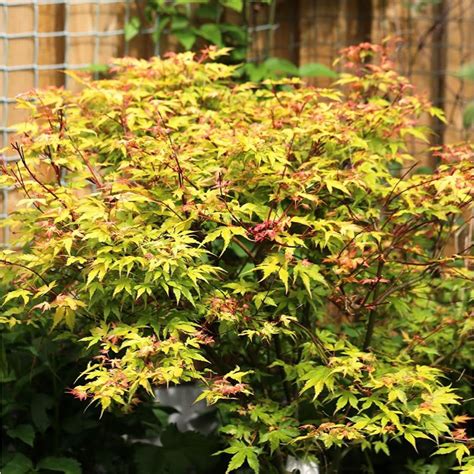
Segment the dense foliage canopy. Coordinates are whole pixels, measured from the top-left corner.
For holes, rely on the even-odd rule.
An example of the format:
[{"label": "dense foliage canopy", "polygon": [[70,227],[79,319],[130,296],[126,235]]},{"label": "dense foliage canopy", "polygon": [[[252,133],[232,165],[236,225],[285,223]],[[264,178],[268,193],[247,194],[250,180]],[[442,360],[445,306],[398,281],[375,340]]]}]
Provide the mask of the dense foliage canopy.
[{"label": "dense foliage canopy", "polygon": [[202,398],[219,409],[224,453],[229,454],[228,472],[246,468],[261,473],[282,472],[287,457],[318,459],[321,468],[337,472],[348,458],[372,468],[369,452],[384,456],[401,446],[411,450],[405,459],[428,459],[434,452],[448,467],[464,460],[463,472],[473,472],[465,429],[470,358],[467,343],[471,331],[472,271],[468,269],[469,248],[453,247],[453,235],[460,232],[472,201],[473,149],[467,145],[431,150],[441,160],[438,169],[429,173],[407,152],[410,139],[425,141],[430,131],[418,124],[424,113],[442,117],[442,113],[413,92],[411,84],[394,72],[384,47],[365,44],[343,50],[344,72],[333,89],[309,88],[297,79],[238,84],[231,80],[235,67],[212,62],[223,52],[210,49],[199,55],[185,53],[151,61],[125,59],[116,61],[111,78],[93,82],[78,76],[84,87],[79,93],[55,89],[33,92],[20,102],[31,111],[31,120],[21,126],[21,138],[15,146],[21,161],[5,167],[1,183],[17,187],[25,196],[8,222],[15,236],[14,247],[0,252],[0,274],[4,287],[1,323],[12,331],[19,327],[42,327],[50,339],[79,348],[90,360],[71,392],[77,398],[107,411],[133,411],[158,386],[196,382],[203,386]]}]

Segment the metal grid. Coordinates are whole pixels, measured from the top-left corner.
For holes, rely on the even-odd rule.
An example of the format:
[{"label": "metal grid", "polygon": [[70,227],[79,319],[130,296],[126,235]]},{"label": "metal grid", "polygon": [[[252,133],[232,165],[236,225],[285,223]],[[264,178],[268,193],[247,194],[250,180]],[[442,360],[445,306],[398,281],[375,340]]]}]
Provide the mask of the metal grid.
[{"label": "metal grid", "polygon": [[[60,71],[81,70],[100,63],[103,58],[104,43],[109,40],[116,46],[114,56],[130,54],[130,42],[125,40],[125,27],[132,15],[136,4],[133,0],[0,0],[0,150],[8,145],[14,130],[12,126],[17,120],[12,115],[15,98],[11,90],[21,88],[25,90],[48,85],[48,81],[40,81],[43,74],[54,74]],[[13,203],[10,189],[0,189],[0,219],[6,218]],[[93,48],[87,62],[78,61],[78,48],[72,42],[86,40]],[[86,25],[74,23],[77,8],[86,8],[88,13]],[[60,56],[42,50],[42,44],[49,42],[57,42]],[[18,44],[23,44],[22,51],[27,60],[18,63],[18,58],[12,58],[12,54],[18,52]],[[108,10],[105,15],[113,15],[116,10],[117,19],[110,24],[104,24],[104,9]],[[61,75],[59,82],[66,87],[71,87],[71,79],[67,74]],[[8,242],[8,229],[0,229],[0,244]],[[151,35],[155,30],[155,24],[150,27],[142,29],[140,35]],[[0,152],[0,159],[7,161],[17,160],[15,156]],[[14,83],[24,74],[24,84],[29,83],[24,88]],[[60,25],[54,24],[59,18],[50,18],[58,13],[61,8]],[[19,11],[28,14],[22,26]],[[51,9],[48,17],[44,17],[44,9]],[[157,45],[153,52],[158,54]]]},{"label": "metal grid", "polygon": [[[357,0],[359,2],[342,1],[339,9],[333,1],[314,2],[310,0],[300,0],[305,15],[300,15],[298,50],[301,62],[320,61],[330,65],[337,56],[340,48],[363,41],[379,43],[388,37],[399,37],[402,42],[397,54],[396,65],[401,73],[407,76],[420,94],[426,94],[434,104],[444,109],[449,125],[432,124],[438,135],[437,144],[445,141],[449,143],[471,139],[473,130],[464,128],[462,122],[462,113],[466,105],[474,96],[474,83],[456,77],[456,73],[465,64],[474,62],[474,0],[440,0],[427,2],[422,9],[422,2]],[[368,5],[366,12],[359,9],[362,4]]]},{"label": "metal grid", "polygon": [[[123,25],[128,23],[130,16],[130,0],[123,1],[118,0],[14,0],[12,1],[0,1],[0,5],[4,28],[8,28],[12,9],[16,7],[29,7],[33,9],[33,30],[17,33],[0,32],[0,42],[3,52],[3,60],[0,64],[0,73],[2,77],[2,89],[0,97],[0,107],[2,111],[2,119],[0,123],[0,130],[3,146],[7,145],[9,136],[13,131],[9,122],[9,114],[10,104],[15,103],[15,98],[9,95],[9,75],[14,72],[24,71],[33,73],[33,88],[39,87],[39,76],[42,71],[80,70],[99,63],[99,57],[103,39],[113,37],[124,37],[124,28],[112,29],[101,31],[100,27],[101,7],[105,5],[114,5],[125,4]],[[41,32],[40,25],[39,7],[49,5],[64,5],[64,24],[62,30]],[[48,38],[64,38],[64,55],[62,63],[39,64],[40,39]],[[72,31],[70,27],[71,7],[79,5],[93,5],[95,10],[94,17],[94,27],[88,31]],[[12,41],[23,39],[33,40],[33,61],[29,64],[9,65],[9,47]],[[94,38],[93,62],[81,63],[74,62],[71,56],[71,41],[75,38]],[[124,41],[124,54],[129,55],[129,42]],[[70,84],[70,78],[65,74],[63,83],[67,88]],[[153,34],[154,28],[143,29],[142,34]],[[7,160],[12,157],[3,157]]]},{"label": "metal grid", "polygon": [[[433,102],[443,107],[447,114],[449,126],[438,130],[440,136],[444,136],[448,143],[472,137],[472,130],[462,128],[462,111],[468,101],[474,97],[474,84],[458,79],[452,74],[463,64],[474,61],[474,0],[437,0],[420,12],[410,7],[417,2],[374,0],[317,0],[274,0],[273,6],[254,0],[249,0],[250,7],[246,21],[252,43],[248,56],[250,60],[261,60],[269,56],[282,57],[300,65],[310,62],[320,62],[331,66],[340,48],[363,41],[380,42],[386,36],[401,36],[406,45],[400,50],[398,65],[401,72],[410,77],[420,91],[426,91]],[[9,92],[9,76],[24,72],[33,74],[32,85],[24,89],[41,86],[40,74],[62,70],[78,70],[100,62],[104,45],[108,38],[119,37],[124,39],[124,26],[135,12],[136,3],[147,0],[0,0],[0,27],[3,21],[5,32],[0,28],[0,83],[0,115],[0,149],[7,144],[12,131],[9,114],[15,100]],[[33,11],[33,21],[29,31],[9,32],[7,28],[12,11],[18,7],[30,7]],[[48,5],[64,8],[63,23],[56,30],[42,31],[40,9]],[[32,59],[19,65],[8,64],[10,44],[24,40],[32,40]],[[41,41],[61,39],[64,43],[61,60],[40,64]],[[108,6],[121,5],[123,9],[123,22],[116,27],[100,25],[102,10]],[[74,56],[74,42],[87,37],[93,38],[93,58],[86,62],[77,60]],[[89,26],[78,29],[71,25],[72,10],[79,5],[91,6]],[[0,219],[8,213],[8,192],[0,189]],[[123,41],[123,47],[116,55],[136,54],[127,42]],[[64,76],[63,85],[70,86],[68,76]],[[150,35],[155,29],[150,28],[141,32]],[[327,80],[316,80],[321,85],[327,85]],[[159,53],[157,44],[154,53]],[[362,5],[372,5],[368,9]]]}]

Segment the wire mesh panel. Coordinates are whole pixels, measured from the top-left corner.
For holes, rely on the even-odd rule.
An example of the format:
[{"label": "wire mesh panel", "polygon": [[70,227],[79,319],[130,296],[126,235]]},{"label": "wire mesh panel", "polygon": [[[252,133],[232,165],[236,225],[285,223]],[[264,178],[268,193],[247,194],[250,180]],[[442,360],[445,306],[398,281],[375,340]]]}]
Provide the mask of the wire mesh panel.
[{"label": "wire mesh panel", "polygon": [[334,60],[340,47],[364,41],[379,43],[388,37],[398,37],[402,40],[397,55],[397,66],[400,72],[409,77],[418,92],[427,95],[434,104],[444,109],[448,122],[446,126],[434,119],[430,125],[435,129],[437,136],[432,138],[434,143],[455,142],[472,137],[472,130],[463,126],[463,112],[468,102],[474,98],[474,82],[465,81],[455,75],[463,65],[474,61],[474,0],[444,0],[411,2],[378,0],[336,1],[321,1],[301,0],[301,7],[305,12],[300,21],[300,62],[308,62],[317,60],[329,64]]},{"label": "wire mesh panel", "polygon": [[[467,127],[463,122],[463,116],[468,103],[474,99],[474,81],[464,79],[457,74],[463,65],[474,63],[474,0],[419,0],[413,1],[395,0],[281,0],[275,16],[276,22],[274,32],[275,37],[271,54],[289,59],[299,65],[318,62],[331,67],[341,48],[366,41],[378,43],[389,37],[399,37],[401,41],[396,57],[396,66],[401,73],[409,78],[414,85],[417,93],[425,95],[437,106],[443,109],[447,120],[446,125],[436,118],[424,117],[424,123],[432,128],[435,132],[430,138],[432,144],[454,143],[474,139],[473,126]],[[474,239],[474,214],[466,212],[465,219],[466,225],[462,227],[453,241],[456,251],[470,246]],[[409,148],[422,163],[432,167],[436,164],[431,156],[425,153],[426,144],[417,143],[413,138]],[[269,40],[264,37],[265,33],[260,33],[260,40],[254,46],[264,52]],[[268,16],[268,8],[265,14],[260,6],[254,15],[263,22]],[[314,82],[318,85],[327,86],[331,80],[318,78]],[[259,57],[258,51],[252,55]]]},{"label": "wire mesh panel", "polygon": [[[465,81],[455,75],[462,65],[474,61],[474,0],[420,0],[409,2],[402,0],[275,0],[271,3],[251,0],[246,0],[245,19],[235,17],[236,22],[245,21],[248,26],[251,43],[248,53],[249,61],[261,61],[270,56],[286,58],[298,65],[317,62],[331,66],[341,48],[364,41],[379,42],[388,36],[398,36],[404,41],[399,50],[397,66],[402,73],[410,77],[419,92],[426,93],[434,103],[445,110],[449,123],[445,125],[435,119],[427,122],[435,131],[433,143],[454,142],[472,137],[472,130],[463,126],[463,111],[467,103],[474,98],[474,82]],[[141,35],[130,42],[125,42],[124,27],[133,16],[143,17],[143,7],[147,0],[0,0],[0,149],[6,146],[13,137],[13,125],[24,118],[14,107],[15,96],[33,88],[52,86],[78,87],[62,71],[82,69],[94,64],[104,64],[111,58],[125,55],[148,57],[157,52],[151,37],[154,30],[153,25],[143,30]],[[3,189],[0,193],[0,218],[14,208],[14,196]],[[164,36],[164,49],[175,49],[179,46]],[[329,85],[330,79],[315,79],[318,85]],[[6,154],[4,159],[11,160],[16,158]]]},{"label": "wire mesh panel", "polygon": [[[435,121],[430,124],[437,133],[437,141],[454,142],[472,137],[472,130],[463,126],[463,112],[468,102],[474,98],[474,82],[465,81],[455,75],[463,64],[474,62],[474,0],[420,0],[414,1],[396,0],[276,0],[271,6],[256,2],[250,10],[248,23],[252,31],[252,45],[249,56],[249,60],[259,60],[272,55],[288,59],[299,65],[316,62],[331,66],[338,55],[341,48],[366,41],[379,43],[388,37],[397,37],[402,40],[397,56],[397,67],[402,74],[407,75],[415,85],[418,92],[428,95],[434,104],[445,110],[448,122],[447,126]],[[318,78],[314,82],[318,85],[328,86],[331,80]],[[276,7],[275,13],[271,11],[272,5]]]},{"label": "wire mesh panel", "polygon": [[[16,95],[33,88],[55,85],[71,86],[71,79],[61,71],[85,69],[95,64],[107,62],[110,58],[130,54],[144,56],[152,54],[151,42],[143,41],[132,43],[124,42],[124,26],[129,20],[132,8],[129,1],[108,0],[11,0],[0,2],[1,13],[0,46],[2,60],[0,64],[1,82],[0,104],[2,111],[0,126],[2,147],[7,145],[9,134],[13,131],[11,127],[22,116],[12,107]],[[142,31],[142,37],[153,33],[153,27]]]},{"label": "wire mesh panel", "polygon": [[[5,149],[14,138],[14,124],[24,121],[24,112],[15,108],[15,96],[35,88],[53,86],[78,87],[64,71],[79,70],[108,62],[110,58],[128,55],[147,57],[156,53],[150,37],[155,27],[144,28],[139,36],[131,42],[125,41],[125,26],[140,4],[127,0],[0,0],[0,150]],[[0,194],[0,220],[12,211],[16,200],[14,190],[1,189]],[[0,152],[0,158],[10,162],[18,158],[7,151]],[[0,242],[8,241],[8,231],[4,229],[0,236]]]}]

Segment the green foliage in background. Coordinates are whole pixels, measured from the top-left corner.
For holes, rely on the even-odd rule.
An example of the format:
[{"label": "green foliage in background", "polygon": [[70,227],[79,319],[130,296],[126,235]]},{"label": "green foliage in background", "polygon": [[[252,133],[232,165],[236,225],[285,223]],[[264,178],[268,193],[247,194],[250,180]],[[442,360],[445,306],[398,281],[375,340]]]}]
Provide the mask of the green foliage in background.
[{"label": "green foliage in background", "polygon": [[[132,474],[146,474],[159,473],[188,474],[193,466],[198,466],[197,473],[222,472],[225,460],[211,455],[223,446],[214,435],[204,436],[198,433],[179,433],[174,425],[169,424],[169,415],[175,411],[171,408],[159,405],[153,400],[144,401],[129,414],[117,411],[102,414],[94,406],[86,407],[82,401],[71,396],[70,392],[80,371],[84,370],[94,354],[85,350],[78,341],[80,332],[59,331],[51,332],[49,321],[38,319],[27,324],[18,324],[7,330],[2,323],[2,343],[0,356],[1,428],[2,446],[0,464],[1,474],[16,474],[62,472],[66,474],[95,473]],[[0,311],[3,317],[17,311]],[[158,438],[163,442],[161,446],[155,445]]]},{"label": "green foliage in background", "polygon": [[[232,51],[228,59],[232,62],[237,63],[245,61],[249,42],[248,33],[246,25],[233,22],[226,21],[225,15],[233,14],[235,19],[240,20],[245,13],[243,0],[215,0],[185,1],[151,0],[146,3],[143,19],[135,15],[126,27],[126,40],[130,40],[138,34],[145,19],[151,24],[156,23],[156,27],[153,38],[156,43],[161,43],[165,37],[170,41],[175,40],[186,50],[190,50],[198,43],[202,44],[206,43],[221,47],[233,47]],[[264,5],[272,2],[265,1]]]},{"label": "green foliage in background", "polygon": [[[350,472],[351,465],[376,473],[390,465],[397,472],[472,472],[471,439],[465,428],[469,415],[473,290],[469,248],[453,247],[453,235],[460,233],[472,202],[473,148],[469,145],[431,150],[442,162],[433,174],[423,174],[407,149],[408,139],[425,140],[430,131],[418,123],[425,112],[443,119],[441,112],[413,93],[409,83],[393,71],[386,47],[365,44],[345,50],[341,61],[346,70],[334,88],[322,89],[306,86],[297,78],[237,84],[232,78],[237,67],[214,62],[224,52],[209,48],[197,56],[190,52],[150,61],[131,59],[117,60],[112,78],[94,82],[78,77],[85,87],[79,92],[49,90],[31,94],[20,101],[32,118],[19,128],[18,165],[4,165],[1,185],[15,186],[24,198],[7,222],[15,236],[12,248],[0,251],[0,276],[3,288],[1,323],[8,339],[4,383],[9,393],[3,419],[5,463],[19,462],[42,469],[62,458],[71,473],[81,462],[83,472],[122,472],[123,464],[92,471],[85,465],[90,448],[87,439],[75,445],[42,449],[43,431],[66,441],[67,424],[59,419],[66,404],[90,406],[81,420],[104,430],[109,419],[112,448],[98,446],[97,465],[108,455],[140,459],[125,472],[181,472],[155,463],[190,456],[198,472],[282,473],[289,457],[318,461],[322,472]],[[218,411],[219,437],[176,441],[174,428],[163,431],[167,416],[150,416],[158,407],[150,401],[155,387],[193,382],[203,387],[201,398]],[[136,446],[130,442],[145,426],[161,438],[164,446]],[[17,407],[17,395],[41,398],[35,415],[29,415],[28,401]],[[125,432],[125,419],[132,434],[120,441],[113,437]],[[69,399],[61,395],[65,383],[70,387]],[[17,352],[25,352],[23,366]]]},{"label": "green foliage in background", "polygon": [[[258,2],[250,2],[242,0],[201,0],[195,1],[165,0],[149,0],[142,15],[133,17],[125,27],[125,39],[129,41],[138,35],[144,24],[156,25],[152,40],[161,45],[165,39],[170,43],[176,40],[184,51],[200,49],[211,45],[221,48],[225,47],[230,48],[229,53],[223,60],[229,64],[242,64],[235,72],[235,76],[245,80],[257,81],[284,76],[319,77],[337,78],[337,74],[328,67],[318,63],[312,63],[298,67],[286,59],[269,56],[274,53],[270,45],[274,34],[276,7],[276,0],[265,0]],[[266,49],[263,60],[247,62],[255,34],[249,34],[249,19],[252,9],[266,7],[268,11],[268,28],[265,32]]]}]

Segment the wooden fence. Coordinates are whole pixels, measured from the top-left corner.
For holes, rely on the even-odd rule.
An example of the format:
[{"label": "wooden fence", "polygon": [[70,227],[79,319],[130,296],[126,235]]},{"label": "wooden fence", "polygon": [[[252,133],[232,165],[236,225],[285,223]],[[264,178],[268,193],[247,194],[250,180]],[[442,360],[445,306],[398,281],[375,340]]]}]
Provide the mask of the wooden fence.
[{"label": "wooden fence", "polygon": [[[315,61],[331,66],[340,48],[363,41],[379,42],[388,36],[400,36],[404,42],[398,54],[398,67],[404,74],[408,75],[418,90],[427,93],[434,103],[444,109],[448,118],[447,127],[435,120],[430,123],[436,130],[435,142],[455,142],[471,138],[472,131],[464,128],[462,122],[463,110],[468,101],[474,98],[474,82],[463,81],[454,74],[462,65],[474,61],[474,0],[406,1],[402,0],[278,0],[274,21],[270,25],[268,6],[255,4],[251,12],[253,46],[250,51],[250,58],[259,59],[268,54],[288,59],[300,65]],[[107,63],[110,58],[126,55],[145,57],[153,55],[155,48],[151,39],[151,30],[147,30],[129,44],[125,42],[123,32],[125,23],[143,7],[142,0],[132,3],[116,0],[0,0],[0,58],[4,58],[0,65],[1,149],[11,138],[10,127],[24,118],[14,107],[14,96],[35,87],[60,86],[73,87],[61,70],[75,69],[92,64]],[[16,199],[13,193],[4,191],[0,195],[0,217],[14,209]],[[159,49],[177,49],[176,43],[168,42]],[[324,86],[327,81],[317,81]],[[0,234],[0,241],[7,238]]]},{"label": "wooden fence", "polygon": [[[319,62],[331,66],[341,47],[366,41],[379,42],[390,36],[400,37],[403,42],[398,54],[398,69],[409,77],[419,91],[428,94],[433,102],[445,110],[449,121],[445,129],[437,120],[431,124],[439,134],[437,141],[455,142],[472,138],[472,130],[463,128],[463,111],[467,103],[474,98],[474,82],[461,80],[455,74],[463,65],[474,61],[474,0],[439,0],[435,2],[396,0],[311,0],[283,1],[277,10],[276,23],[280,25],[273,41],[273,53],[301,65],[311,62]],[[255,49],[265,49],[266,33],[262,32],[258,41],[254,41]],[[259,57],[258,51],[254,51],[252,56]],[[428,4],[421,9],[423,3]]]}]

